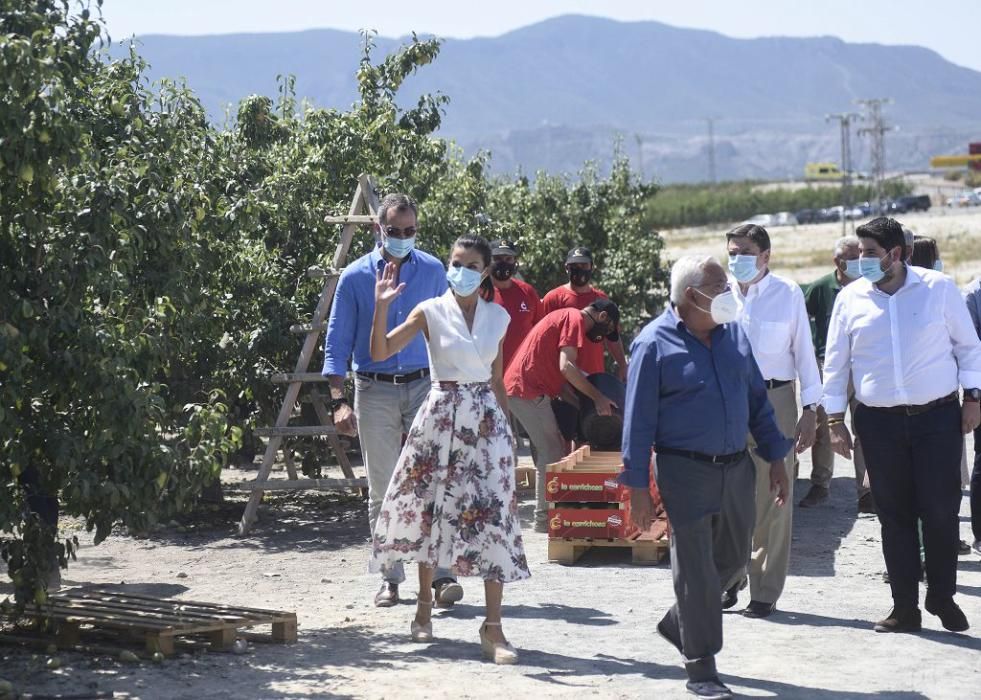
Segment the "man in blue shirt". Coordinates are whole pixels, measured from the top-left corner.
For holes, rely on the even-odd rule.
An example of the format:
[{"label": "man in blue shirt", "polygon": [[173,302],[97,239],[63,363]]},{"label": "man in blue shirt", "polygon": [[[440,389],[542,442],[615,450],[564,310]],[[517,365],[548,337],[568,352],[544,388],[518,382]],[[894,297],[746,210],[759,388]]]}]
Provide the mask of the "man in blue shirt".
[{"label": "man in blue shirt", "polygon": [[[335,426],[340,434],[361,436],[360,444],[369,485],[369,523],[373,531],[400,451],[402,434],[408,431],[416,414],[428,395],[430,385],[428,356],[424,338],[420,334],[401,351],[383,362],[372,361],[369,350],[377,273],[388,261],[399,265],[399,281],[405,283],[405,290],[390,306],[387,323],[389,331],[403,322],[418,303],[443,294],[447,290],[446,268],[437,258],[414,248],[418,206],[405,194],[389,194],[380,202],[376,230],[381,246],[350,264],[341,275],[337,286],[326,333],[323,375],[328,377]],[[391,607],[398,603],[398,585],[405,579],[403,567],[399,564],[383,572],[383,582],[374,600],[377,607]],[[434,575],[437,605],[448,607],[463,597],[463,589],[446,570],[437,570]],[[344,393],[344,381],[349,362],[355,376],[355,394],[353,411]]]},{"label": "man in blue shirt", "polygon": [[793,444],[778,429],[762,375],[753,356],[748,338],[735,321],[737,309],[722,266],[713,259],[689,256],[677,260],[671,271],[671,307],[644,328],[632,345],[625,406],[622,483],[631,487],[631,518],[642,530],[650,526],[653,507],[649,490],[651,449],[656,453],[655,477],[671,527],[671,562],[676,602],[657,626],[658,632],[682,653],[689,678],[687,687],[696,697],[729,698],[732,692],[718,678],[714,657],[722,648],[722,588],[748,561],[755,518],[756,480],[754,464],[747,450],[747,433],[755,438],[757,453],[770,464],[769,479],[776,503],[783,505],[789,489],[783,460]]}]

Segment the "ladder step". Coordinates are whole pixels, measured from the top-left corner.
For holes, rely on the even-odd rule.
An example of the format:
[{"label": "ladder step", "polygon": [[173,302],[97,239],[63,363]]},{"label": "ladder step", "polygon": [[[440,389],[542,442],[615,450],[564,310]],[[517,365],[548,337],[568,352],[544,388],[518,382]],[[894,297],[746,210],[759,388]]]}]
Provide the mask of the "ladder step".
[{"label": "ladder step", "polygon": [[318,436],[336,434],[335,426],[322,426],[290,426],[259,428],[254,430],[254,434],[259,437],[291,436],[295,437],[304,436]]},{"label": "ladder step", "polygon": [[350,215],[326,216],[323,221],[328,224],[346,224],[350,223],[357,224],[372,224],[377,222],[377,217],[372,215]]},{"label": "ladder step", "polygon": [[224,488],[230,491],[248,491],[261,490],[265,491],[284,490],[319,490],[360,489],[368,487],[367,478],[362,477],[352,479],[340,478],[305,479],[289,480],[269,480],[261,482],[246,482],[238,484],[223,485]]},{"label": "ladder step", "polygon": [[303,383],[324,382],[328,381],[327,377],[315,372],[309,372],[305,373],[279,373],[271,375],[270,380],[274,383]]},{"label": "ladder step", "polygon": [[311,279],[322,279],[330,277],[340,277],[341,271],[330,268],[326,269],[318,266],[312,266],[307,268],[306,273],[307,277]]},{"label": "ladder step", "polygon": [[313,333],[319,333],[326,330],[327,324],[323,323],[312,324],[310,323],[306,323],[302,324],[295,324],[290,327],[290,332],[299,335]]}]

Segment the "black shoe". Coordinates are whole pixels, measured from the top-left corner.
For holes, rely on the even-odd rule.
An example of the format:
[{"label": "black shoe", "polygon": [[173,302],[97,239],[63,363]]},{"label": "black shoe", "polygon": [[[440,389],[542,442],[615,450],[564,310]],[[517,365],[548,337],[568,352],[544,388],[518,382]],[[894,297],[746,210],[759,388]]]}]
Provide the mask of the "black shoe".
[{"label": "black shoe", "polygon": [[870,492],[860,497],[858,501],[857,508],[858,513],[872,514],[876,514],[877,512],[873,496]]},{"label": "black shoe", "polygon": [[957,632],[962,632],[969,629],[969,624],[963,612],[951,597],[941,601],[937,602],[925,601],[925,607],[928,612],[939,617],[944,628],[950,631]]},{"label": "black shoe", "polygon": [[733,697],[732,691],[717,678],[715,679],[700,681],[688,681],[686,685],[687,691],[696,697],[708,700],[726,700]]},{"label": "black shoe", "polygon": [[960,540],[958,547],[958,555],[963,556],[971,554],[972,550],[971,546],[964,540]]},{"label": "black shoe", "polygon": [[379,590],[374,597],[374,603],[376,607],[392,607],[398,604],[399,600],[398,588],[398,584],[394,584],[383,582]]},{"label": "black shoe", "polygon": [[799,501],[798,505],[803,508],[813,507],[827,500],[829,496],[829,489],[825,487],[814,484],[810,488],[807,494]]},{"label": "black shoe", "polygon": [[743,616],[750,618],[765,618],[771,615],[775,610],[775,603],[767,603],[759,601],[751,601],[743,612]]},{"label": "black shoe", "polygon": [[921,630],[921,613],[918,607],[904,608],[894,607],[888,617],[875,623],[874,627],[874,631],[883,633],[890,632],[917,632]]},{"label": "black shoe", "polygon": [[667,617],[664,617],[656,626],[657,633],[664,639],[677,649],[679,653],[683,655],[683,650],[681,641],[675,636],[666,623]]},{"label": "black shoe", "polygon": [[457,602],[463,598],[464,592],[461,584],[451,578],[443,578],[433,582],[433,588],[435,592],[435,598],[436,606],[440,608],[450,608]]},{"label": "black shoe", "polygon": [[747,584],[746,578],[743,578],[722,593],[722,609],[729,609],[735,606],[738,601],[738,592],[744,589]]}]

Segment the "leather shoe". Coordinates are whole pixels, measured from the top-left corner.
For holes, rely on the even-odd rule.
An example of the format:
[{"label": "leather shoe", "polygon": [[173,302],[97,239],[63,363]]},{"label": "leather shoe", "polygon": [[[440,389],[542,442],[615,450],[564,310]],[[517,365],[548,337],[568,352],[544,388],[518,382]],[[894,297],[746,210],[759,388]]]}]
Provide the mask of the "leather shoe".
[{"label": "leather shoe", "polygon": [[858,501],[857,508],[858,513],[871,514],[876,514],[877,512],[873,496],[871,492],[869,492],[860,497]]},{"label": "leather shoe", "polygon": [[810,488],[807,494],[799,501],[798,505],[803,508],[813,507],[827,500],[829,496],[829,492],[828,488],[814,484]]},{"label": "leather shoe", "polygon": [[938,602],[927,600],[925,603],[925,607],[928,612],[939,617],[944,628],[950,631],[957,632],[963,632],[970,628],[965,615],[951,597]]},{"label": "leather shoe", "polygon": [[760,601],[751,601],[743,612],[743,616],[751,618],[765,618],[771,615],[775,610],[775,603],[767,603]]},{"label": "leather shoe", "polygon": [[735,606],[738,601],[738,592],[742,590],[746,587],[747,583],[746,579],[744,578],[739,581],[723,592],[721,602],[721,607],[724,609],[729,609]]},{"label": "leather shoe", "polygon": [[959,540],[958,551],[959,556],[964,556],[970,554],[972,550],[971,546],[964,540]]},{"label": "leather shoe", "polygon": [[383,582],[379,590],[374,597],[374,606],[383,608],[395,606],[399,601],[398,584]]},{"label": "leather shoe", "polygon": [[438,608],[451,608],[454,604],[462,599],[464,594],[462,585],[450,578],[445,578],[437,580],[433,584],[435,601]]},{"label": "leather shoe", "polygon": [[707,700],[726,700],[733,697],[732,691],[717,678],[713,679],[700,681],[687,681],[686,686],[688,692],[697,697]]},{"label": "leather shoe", "polygon": [[921,613],[918,607],[906,608],[894,607],[888,617],[875,623],[874,627],[874,631],[883,633],[892,632],[917,632],[921,630]]}]

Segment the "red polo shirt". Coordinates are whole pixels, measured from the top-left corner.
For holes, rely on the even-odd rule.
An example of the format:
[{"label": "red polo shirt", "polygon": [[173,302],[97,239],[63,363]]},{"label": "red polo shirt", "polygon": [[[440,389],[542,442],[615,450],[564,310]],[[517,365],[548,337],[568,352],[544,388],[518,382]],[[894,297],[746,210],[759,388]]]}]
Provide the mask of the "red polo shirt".
[{"label": "red polo shirt", "polygon": [[527,399],[533,399],[543,396],[554,397],[558,396],[566,380],[559,368],[560,349],[564,347],[576,347],[580,356],[585,345],[597,345],[587,339],[584,318],[578,309],[561,309],[545,316],[538,322],[520,345],[505,373],[504,379],[507,395]]},{"label": "red polo shirt", "polygon": [[[565,308],[584,309],[594,301],[601,298],[608,298],[604,292],[594,287],[583,293],[577,293],[567,286],[563,285],[548,292],[543,299],[544,314],[547,315],[556,310]],[[579,353],[577,361],[577,366],[588,374],[605,372],[604,352],[605,342],[595,343],[587,341]]]},{"label": "red polo shirt", "polygon": [[504,338],[503,351],[503,365],[506,370],[518,347],[534,326],[544,315],[542,304],[537,292],[530,284],[513,278],[512,283],[508,288],[501,288],[495,287],[494,301],[506,309],[511,319]]}]

